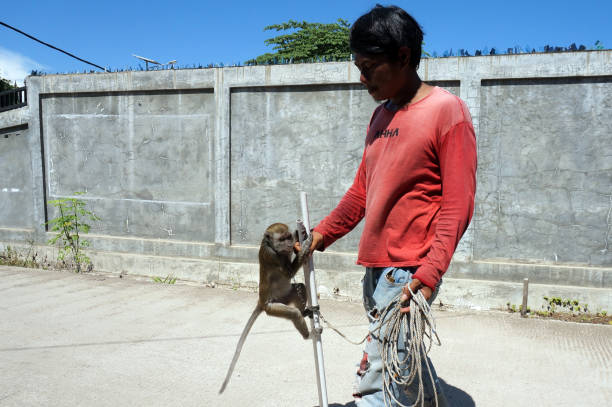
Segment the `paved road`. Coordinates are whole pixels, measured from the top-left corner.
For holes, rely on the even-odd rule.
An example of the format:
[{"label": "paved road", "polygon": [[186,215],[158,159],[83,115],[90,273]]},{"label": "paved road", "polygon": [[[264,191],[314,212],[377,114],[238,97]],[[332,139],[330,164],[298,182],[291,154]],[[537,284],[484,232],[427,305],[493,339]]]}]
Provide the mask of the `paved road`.
[{"label": "paved road", "polygon": [[[106,275],[87,275],[0,267],[0,406],[264,406],[312,407],[318,404],[311,342],[302,340],[287,321],[261,317],[247,341],[233,377],[224,395],[217,394],[239,335],[256,299],[254,293],[181,284],[167,285]],[[612,327],[526,319],[500,312],[465,312],[436,310],[436,316],[443,347],[433,349],[431,355],[453,406],[604,406],[612,400]],[[348,344],[330,330],[325,330],[323,338],[329,401],[333,407],[351,406],[352,375],[361,352],[359,347]],[[324,315],[357,341],[367,329],[360,304],[323,301],[321,305]]]}]

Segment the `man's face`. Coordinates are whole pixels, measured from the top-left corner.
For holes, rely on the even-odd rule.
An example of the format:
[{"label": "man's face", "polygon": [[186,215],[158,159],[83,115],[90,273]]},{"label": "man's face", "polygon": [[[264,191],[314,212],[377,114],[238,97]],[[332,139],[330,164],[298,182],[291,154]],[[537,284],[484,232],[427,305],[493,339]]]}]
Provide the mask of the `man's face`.
[{"label": "man's face", "polygon": [[400,61],[391,61],[385,56],[366,56],[359,54],[355,54],[355,64],[361,73],[360,80],[366,87],[369,93],[375,100],[379,101],[396,97],[405,84],[406,80],[406,76],[402,68]]}]

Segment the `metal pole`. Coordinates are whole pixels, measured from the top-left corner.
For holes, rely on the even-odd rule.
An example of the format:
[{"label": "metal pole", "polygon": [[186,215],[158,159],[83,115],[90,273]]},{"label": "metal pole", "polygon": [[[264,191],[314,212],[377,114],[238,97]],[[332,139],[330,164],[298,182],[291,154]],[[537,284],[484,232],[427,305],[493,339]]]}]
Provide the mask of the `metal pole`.
[{"label": "metal pole", "polygon": [[525,317],[527,313],[528,293],[528,285],[529,281],[528,278],[524,278],[523,283],[523,297],[522,302],[521,313],[520,311],[521,316]]},{"label": "metal pole", "polygon": [[[315,354],[315,360],[319,398],[319,407],[328,407],[328,403],[322,346],[321,335],[322,330],[321,326],[316,281],[315,277],[313,260],[310,256],[304,265],[304,279],[308,294],[308,307],[313,310],[311,322],[311,328],[313,343],[313,347]],[[298,233],[301,245],[304,237],[310,235],[310,225],[307,198],[306,192],[300,192],[300,198],[303,222],[298,220]],[[302,234],[300,226],[304,229]]]}]

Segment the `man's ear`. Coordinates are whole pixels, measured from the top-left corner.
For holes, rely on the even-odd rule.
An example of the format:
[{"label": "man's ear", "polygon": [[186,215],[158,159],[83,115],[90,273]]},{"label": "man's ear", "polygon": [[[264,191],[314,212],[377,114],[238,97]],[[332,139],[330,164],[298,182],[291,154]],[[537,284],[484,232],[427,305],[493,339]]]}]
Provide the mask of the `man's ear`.
[{"label": "man's ear", "polygon": [[410,64],[411,54],[411,50],[408,46],[403,46],[399,48],[398,52],[398,56],[399,60],[401,63],[402,67],[409,66]]}]

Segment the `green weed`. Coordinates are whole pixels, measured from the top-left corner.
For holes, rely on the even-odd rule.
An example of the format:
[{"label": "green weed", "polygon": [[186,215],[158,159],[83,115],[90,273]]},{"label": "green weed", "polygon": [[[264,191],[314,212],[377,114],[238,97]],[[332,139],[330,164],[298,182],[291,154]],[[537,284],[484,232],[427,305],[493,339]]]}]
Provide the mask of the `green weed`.
[{"label": "green weed", "polygon": [[175,284],[175,283],[177,280],[177,278],[173,276],[169,275],[162,279],[161,277],[153,277],[152,280],[157,283],[164,284]]}]

